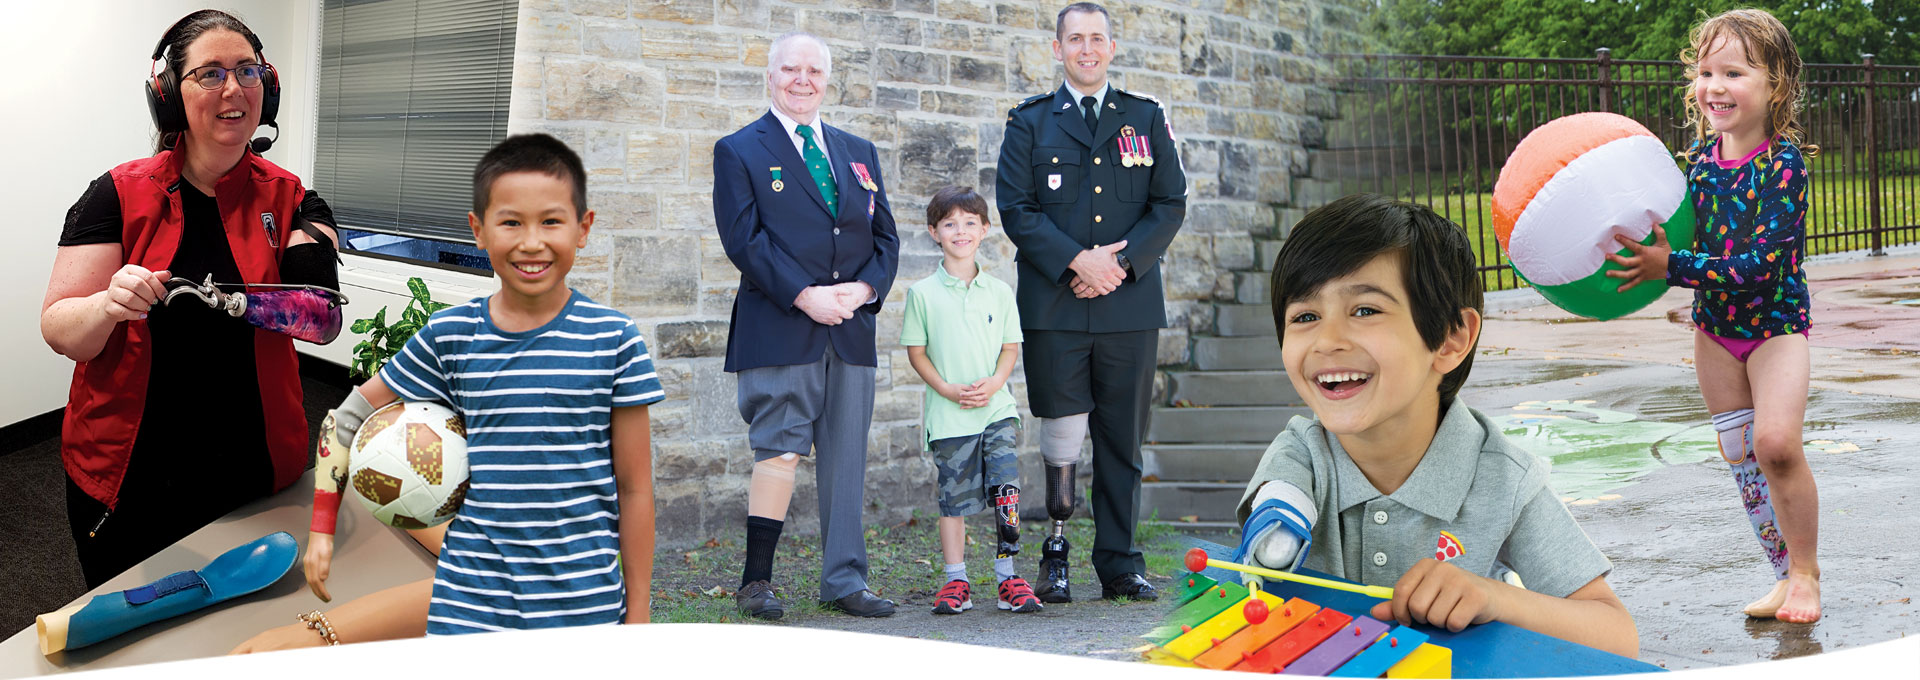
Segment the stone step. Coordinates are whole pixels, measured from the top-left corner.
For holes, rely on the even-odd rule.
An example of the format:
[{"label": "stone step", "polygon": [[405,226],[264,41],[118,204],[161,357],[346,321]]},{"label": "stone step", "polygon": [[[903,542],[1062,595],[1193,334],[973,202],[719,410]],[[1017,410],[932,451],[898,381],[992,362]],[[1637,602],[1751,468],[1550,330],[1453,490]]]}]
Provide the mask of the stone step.
[{"label": "stone step", "polygon": [[1156,517],[1163,521],[1173,521],[1191,517],[1203,522],[1234,522],[1235,509],[1246,487],[1246,482],[1217,483],[1183,482],[1148,482],[1141,484],[1141,517]]},{"label": "stone step", "polygon": [[[1255,242],[1255,270],[1262,271],[1271,271],[1285,240],[1263,239]],[[1304,217],[1305,211],[1299,211],[1300,215],[1282,223],[1282,233],[1290,233],[1292,226],[1298,222],[1300,217]],[[1289,217],[1286,213],[1294,212],[1294,209],[1288,209],[1283,212],[1282,218]]]},{"label": "stone step", "polygon": [[1257,336],[1273,336],[1277,334],[1270,306],[1265,304],[1216,304],[1215,334],[1221,336],[1234,337]]},{"label": "stone step", "polygon": [[1250,371],[1224,371],[1170,372],[1169,400],[1173,403],[1184,401],[1193,406],[1295,406],[1303,404],[1283,370],[1254,370]]},{"label": "stone step", "polygon": [[1192,408],[1155,407],[1145,441],[1156,444],[1177,443],[1269,443],[1294,415],[1310,415],[1306,407],[1286,406],[1239,406],[1235,407]]},{"label": "stone step", "polygon": [[1309,151],[1309,177],[1328,180],[1344,180],[1369,179],[1383,174],[1392,175],[1417,152],[1404,145],[1356,146],[1344,145],[1340,148],[1322,149]]},{"label": "stone step", "polygon": [[1194,338],[1192,356],[1195,367],[1201,370],[1279,370],[1282,366],[1280,351],[1272,336],[1228,337],[1203,337]]},{"label": "stone step", "polygon": [[1326,179],[1295,177],[1293,181],[1292,199],[1291,204],[1299,206],[1321,206],[1349,193],[1339,181]]},{"label": "stone step", "polygon": [[1269,300],[1270,276],[1265,272],[1234,272],[1235,286],[1235,301],[1242,304],[1266,304]]},{"label": "stone step", "polygon": [[1244,481],[1250,478],[1268,444],[1240,443],[1236,444],[1157,444],[1142,447],[1143,474],[1161,482],[1221,482]]},{"label": "stone step", "polygon": [[[1302,220],[1313,208],[1317,208],[1324,204],[1303,205],[1299,207],[1281,208],[1276,218],[1277,222],[1276,233],[1283,239],[1290,235],[1292,230],[1298,222]],[[1268,257],[1261,268],[1270,270],[1273,259]],[[1277,245],[1274,252],[1277,253]]]}]

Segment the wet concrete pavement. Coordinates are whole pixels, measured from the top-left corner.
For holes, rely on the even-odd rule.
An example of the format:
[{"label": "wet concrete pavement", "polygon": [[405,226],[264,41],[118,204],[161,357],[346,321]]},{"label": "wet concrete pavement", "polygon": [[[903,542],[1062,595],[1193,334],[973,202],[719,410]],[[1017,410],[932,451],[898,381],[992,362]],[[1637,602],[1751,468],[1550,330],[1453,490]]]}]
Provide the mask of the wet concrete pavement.
[{"label": "wet concrete pavement", "polygon": [[1609,582],[1636,618],[1644,660],[1677,669],[1737,664],[1808,655],[1902,638],[1920,632],[1920,609],[1914,605],[1920,549],[1920,456],[1911,455],[1920,441],[1920,250],[1895,256],[1819,262],[1808,267],[1814,292],[1813,373],[1805,436],[1808,460],[1820,489],[1824,619],[1811,627],[1747,618],[1739,609],[1772,586],[1772,575],[1744,516],[1727,464],[1720,460],[1691,364],[1692,344],[1684,310],[1687,291],[1677,291],[1636,315],[1604,323],[1581,320],[1550,306],[1506,299],[1492,305],[1465,401],[1505,424],[1507,436],[1555,463],[1554,483],[1585,530],[1615,564]]}]

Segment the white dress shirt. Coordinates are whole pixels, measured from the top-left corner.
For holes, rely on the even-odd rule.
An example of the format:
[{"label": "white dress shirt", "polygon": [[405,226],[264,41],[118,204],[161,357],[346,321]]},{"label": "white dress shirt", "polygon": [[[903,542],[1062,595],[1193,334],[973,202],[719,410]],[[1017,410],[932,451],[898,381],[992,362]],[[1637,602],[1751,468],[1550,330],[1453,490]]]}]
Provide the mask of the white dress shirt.
[{"label": "white dress shirt", "polygon": [[1095,100],[1095,115],[1097,119],[1100,114],[1098,105],[1105,100],[1107,93],[1111,88],[1111,81],[1109,80],[1096,92],[1082,92],[1073,86],[1072,82],[1062,81],[1073,96],[1076,109],[1080,109],[1082,117],[1087,113],[1080,104],[1080,100],[1087,96],[1093,96]]},{"label": "white dress shirt", "polygon": [[[797,128],[800,124],[775,107],[770,107],[770,111],[781,122],[796,150],[804,161],[805,155],[805,139],[797,133]],[[813,121],[809,124],[813,129],[815,144],[826,159],[828,170],[833,174],[833,163],[824,138],[823,118],[816,112]]]}]

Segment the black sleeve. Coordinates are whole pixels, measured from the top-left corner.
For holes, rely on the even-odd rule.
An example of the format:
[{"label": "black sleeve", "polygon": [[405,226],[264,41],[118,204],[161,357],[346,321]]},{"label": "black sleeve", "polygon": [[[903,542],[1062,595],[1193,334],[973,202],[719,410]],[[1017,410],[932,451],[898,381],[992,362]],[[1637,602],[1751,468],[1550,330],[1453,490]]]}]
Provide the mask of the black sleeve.
[{"label": "black sleeve", "polygon": [[329,250],[336,250],[339,244],[311,226],[315,223],[323,224],[334,228],[337,235],[339,229],[330,206],[315,191],[307,190],[298,208],[294,223],[296,227],[309,233],[316,241],[327,244]]},{"label": "black sleeve", "polygon": [[122,221],[117,192],[109,174],[105,173],[91,182],[78,201],[69,209],[58,246],[68,246],[107,243],[120,244],[122,237]]},{"label": "black sleeve", "polygon": [[339,291],[338,274],[335,251],[324,242],[293,245],[287,248],[281,256],[280,269],[281,283],[315,285]]}]

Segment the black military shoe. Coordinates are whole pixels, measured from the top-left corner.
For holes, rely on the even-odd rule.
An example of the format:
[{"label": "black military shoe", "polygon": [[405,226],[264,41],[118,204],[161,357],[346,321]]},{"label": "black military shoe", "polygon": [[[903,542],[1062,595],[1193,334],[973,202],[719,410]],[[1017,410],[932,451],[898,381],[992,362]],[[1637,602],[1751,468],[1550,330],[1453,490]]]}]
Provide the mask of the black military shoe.
[{"label": "black military shoe", "polygon": [[784,611],[783,603],[774,593],[768,581],[756,580],[741,587],[736,594],[736,603],[742,614],[765,620],[776,620],[782,618]]},{"label": "black military shoe", "polygon": [[868,590],[862,590],[827,603],[833,609],[852,615],[862,617],[887,617],[895,613],[895,602],[879,597]]},{"label": "black military shoe", "polygon": [[1146,601],[1157,601],[1158,594],[1157,590],[1139,575],[1130,573],[1121,575],[1103,585],[1103,598],[1110,600],[1117,600],[1123,598]]}]

